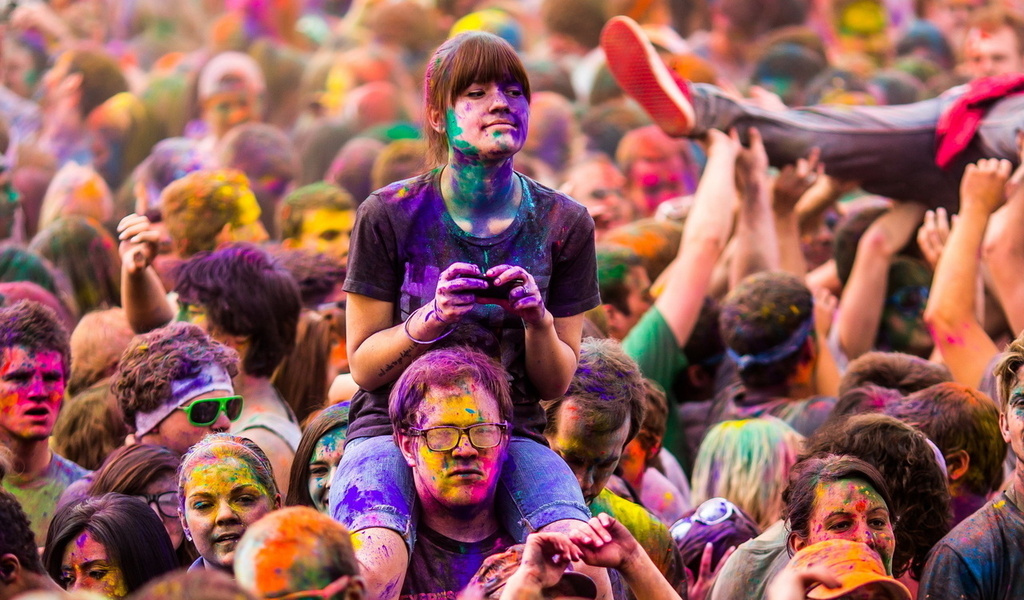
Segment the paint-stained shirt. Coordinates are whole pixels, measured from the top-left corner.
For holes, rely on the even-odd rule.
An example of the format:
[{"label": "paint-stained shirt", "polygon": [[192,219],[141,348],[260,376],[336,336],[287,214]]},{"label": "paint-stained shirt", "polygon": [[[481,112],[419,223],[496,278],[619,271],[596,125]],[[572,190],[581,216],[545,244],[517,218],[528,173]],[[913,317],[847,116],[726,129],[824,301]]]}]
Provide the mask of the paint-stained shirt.
[{"label": "paint-stained shirt", "polygon": [[1024,514],[1020,507],[1020,499],[1004,493],[959,524],[933,548],[925,568],[917,597],[924,600],[1017,600],[1024,597]]},{"label": "paint-stained shirt", "polygon": [[[523,192],[520,207],[512,223],[500,235],[480,238],[462,230],[447,211],[440,190],[439,168],[417,177],[398,182],[374,192],[359,208],[352,236],[345,291],[394,304],[394,323],[402,323],[417,309],[432,302],[440,274],[456,261],[476,264],[483,270],[503,264],[522,266],[536,280],[548,311],[556,318],[573,316],[600,305],[597,277],[593,221],[584,207],[567,196],[518,174]],[[525,366],[525,331],[523,321],[494,304],[477,304],[453,331],[433,346],[465,345],[479,349],[499,360],[511,376],[515,433],[543,443],[544,414],[539,405],[539,394],[527,377]],[[350,438],[392,434],[387,402],[390,386],[374,391],[359,390],[351,402]]]},{"label": "paint-stained shirt", "polygon": [[606,488],[595,499],[590,502],[589,507],[593,516],[604,513],[613,517],[625,526],[645,551],[662,574],[681,594],[685,598],[685,577],[679,552],[667,527],[652,514],[639,505],[617,496]]},{"label": "paint-stained shirt", "polygon": [[426,527],[421,523],[417,530],[417,537],[399,600],[456,600],[459,592],[465,588],[486,559],[492,555],[503,552],[517,542],[503,530],[479,542],[469,543],[456,541]]},{"label": "paint-stained shirt", "polygon": [[3,488],[9,492],[18,500],[29,519],[38,546],[43,546],[49,525],[58,505],[58,501],[68,486],[91,473],[75,463],[52,452],[52,457],[46,472],[40,477],[26,482],[14,474],[7,475],[2,482]]}]

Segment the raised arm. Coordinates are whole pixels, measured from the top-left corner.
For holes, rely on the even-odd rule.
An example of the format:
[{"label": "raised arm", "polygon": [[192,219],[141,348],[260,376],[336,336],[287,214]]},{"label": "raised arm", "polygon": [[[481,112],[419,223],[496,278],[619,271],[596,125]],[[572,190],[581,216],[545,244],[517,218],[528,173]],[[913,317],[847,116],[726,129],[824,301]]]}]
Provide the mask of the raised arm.
[{"label": "raised arm", "polygon": [[736,168],[740,199],[735,236],[735,252],[732,257],[730,271],[730,288],[749,275],[763,271],[779,269],[780,260],[779,246],[773,213],[771,180],[768,174],[768,161],[760,134],[752,128],[749,134],[749,148],[739,152]]},{"label": "raised arm", "polygon": [[159,233],[152,229],[149,220],[144,216],[132,214],[122,219],[117,228],[120,242],[119,251],[121,258],[121,302],[130,326],[135,333],[140,334],[165,325],[175,317],[174,312],[167,300],[166,292],[152,264],[156,254],[156,247],[159,240]]},{"label": "raised arm", "polygon": [[1024,177],[1024,168],[1018,168],[1013,175],[1007,188],[1007,198],[1006,205],[992,216],[989,235],[986,236],[983,255],[991,275],[991,282],[1015,336],[1024,330],[1024,280],[1021,276],[1024,265],[1024,185],[1020,184]]},{"label": "raised arm", "polygon": [[959,217],[949,236],[939,257],[924,317],[936,345],[956,381],[965,385],[977,386],[984,374],[985,367],[998,350],[979,322],[976,315],[976,283],[979,273],[979,255],[986,229],[991,215],[1003,202],[1005,185],[1010,174],[1011,164],[1005,160],[986,159],[967,167],[962,180]]},{"label": "raised arm", "polygon": [[924,206],[910,202],[897,202],[891,210],[877,219],[867,230],[860,239],[850,276],[840,298],[838,321],[840,347],[850,361],[872,349],[878,332],[885,302],[886,283],[890,265],[897,252],[906,245],[916,231],[926,210]]},{"label": "raised arm", "polygon": [[741,147],[735,131],[729,135],[713,129],[709,134],[708,161],[695,194],[694,202],[685,224],[683,236],[677,257],[669,267],[664,278],[665,285],[655,304],[673,333],[680,348],[686,345],[698,317],[716,263],[729,238],[737,196],[734,180],[736,158]]}]

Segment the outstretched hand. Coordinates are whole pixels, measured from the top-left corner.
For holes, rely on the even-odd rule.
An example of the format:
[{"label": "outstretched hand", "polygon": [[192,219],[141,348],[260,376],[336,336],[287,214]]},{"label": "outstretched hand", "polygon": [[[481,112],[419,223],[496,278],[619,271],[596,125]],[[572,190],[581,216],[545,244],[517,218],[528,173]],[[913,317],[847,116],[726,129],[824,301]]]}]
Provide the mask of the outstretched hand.
[{"label": "outstretched hand", "polygon": [[933,211],[929,210],[925,215],[923,224],[919,229],[917,235],[917,243],[930,267],[934,271],[950,234],[952,226],[956,223],[957,215],[953,215],[951,220],[944,208],[940,207]]}]

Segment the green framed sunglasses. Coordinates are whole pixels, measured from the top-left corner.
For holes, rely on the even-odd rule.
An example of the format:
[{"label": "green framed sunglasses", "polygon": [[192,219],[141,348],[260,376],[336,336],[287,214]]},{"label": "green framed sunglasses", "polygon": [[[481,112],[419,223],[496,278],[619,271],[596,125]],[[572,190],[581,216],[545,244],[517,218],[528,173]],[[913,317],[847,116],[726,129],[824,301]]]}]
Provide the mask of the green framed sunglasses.
[{"label": "green framed sunglasses", "polygon": [[204,427],[214,424],[222,410],[231,422],[237,421],[240,416],[243,406],[243,397],[238,395],[225,397],[197,400],[187,406],[177,407],[186,413],[188,419],[191,424],[198,427]]}]

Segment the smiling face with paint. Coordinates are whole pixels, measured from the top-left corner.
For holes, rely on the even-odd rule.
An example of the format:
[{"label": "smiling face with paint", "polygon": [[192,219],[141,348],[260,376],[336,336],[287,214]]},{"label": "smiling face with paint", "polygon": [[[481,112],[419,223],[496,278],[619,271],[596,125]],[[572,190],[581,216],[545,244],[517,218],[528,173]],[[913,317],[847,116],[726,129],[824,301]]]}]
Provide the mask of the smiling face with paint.
[{"label": "smiling face with paint", "polygon": [[[416,490],[424,512],[473,513],[492,507],[494,493],[505,457],[508,440],[507,434],[502,434],[499,445],[489,448],[475,448],[466,432],[462,432],[456,446],[448,451],[437,451],[429,449],[426,437],[421,435],[398,434],[398,442],[407,462],[412,467]],[[433,387],[428,390],[414,417],[417,429],[422,430],[434,427],[451,426],[463,428],[482,423],[502,423],[497,401],[484,387],[473,381],[463,380],[450,387]]]},{"label": "smiling face with paint", "polygon": [[322,513],[328,513],[328,500],[332,480],[342,457],[347,431],[347,427],[337,427],[327,432],[316,444],[310,458],[309,469],[308,489],[314,508]]},{"label": "smiling face with paint", "polygon": [[796,537],[793,544],[797,551],[806,546],[830,539],[842,539],[866,544],[880,555],[887,573],[892,574],[892,559],[895,546],[895,541],[888,508],[884,500],[868,482],[862,479],[851,478],[819,484],[815,490],[815,500],[810,519],[810,531],[807,539]]},{"label": "smiling face with paint", "polygon": [[129,593],[124,575],[120,567],[111,560],[104,544],[97,540],[87,531],[83,532],[67,544],[61,562],[60,586],[69,591],[92,591],[105,597],[116,599],[123,598]]},{"label": "smiling face with paint", "polygon": [[460,93],[443,116],[432,110],[430,116],[432,126],[446,135],[449,144],[450,160],[459,159],[474,161],[497,161],[509,159],[525,145],[529,122],[529,102],[520,83],[511,78],[503,81],[475,82]]},{"label": "smiling face with paint", "polygon": [[31,441],[45,440],[51,434],[63,401],[65,376],[61,353],[53,351],[29,351],[19,345],[5,348],[0,355],[0,442],[4,439]]},{"label": "smiling face with paint", "polygon": [[181,474],[184,479],[184,526],[202,557],[213,566],[230,569],[233,563],[235,547],[248,526],[278,506],[281,500],[267,488],[249,464],[224,445],[214,445],[188,463],[188,471]]}]

